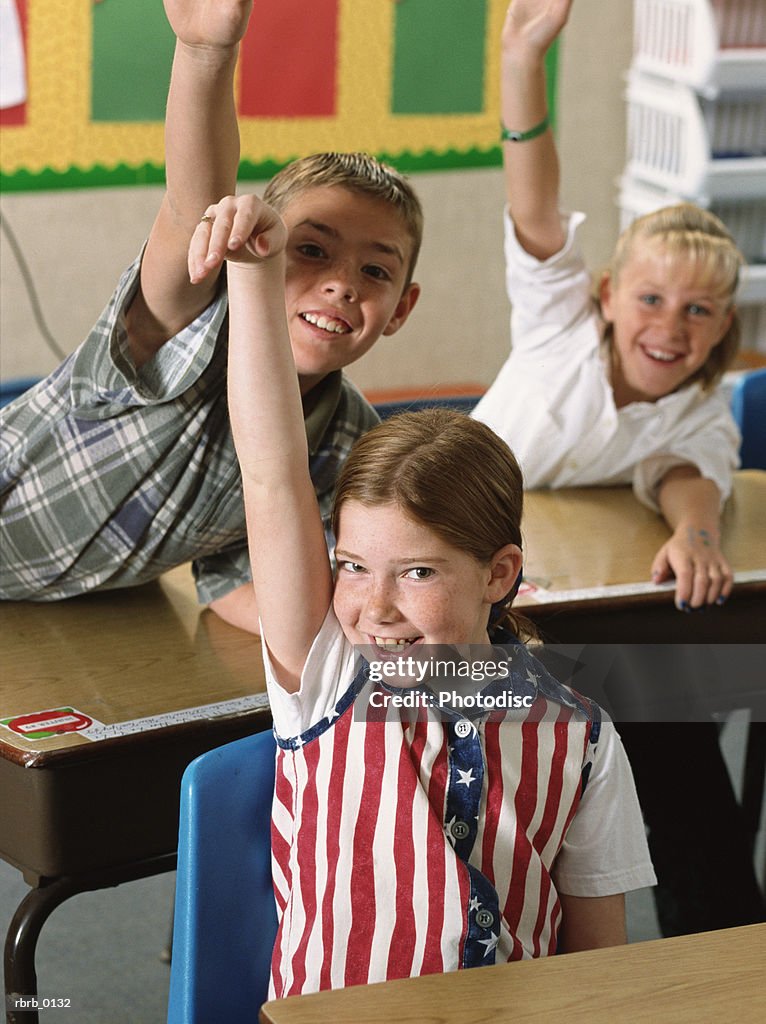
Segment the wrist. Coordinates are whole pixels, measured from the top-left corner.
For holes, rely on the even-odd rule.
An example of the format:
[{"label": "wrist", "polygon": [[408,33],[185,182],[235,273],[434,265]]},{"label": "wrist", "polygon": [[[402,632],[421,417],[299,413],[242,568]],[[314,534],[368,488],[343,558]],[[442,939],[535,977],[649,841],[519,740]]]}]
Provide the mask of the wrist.
[{"label": "wrist", "polygon": [[233,71],[236,65],[239,53],[239,43],[229,44],[217,44],[189,42],[177,38],[175,59],[185,61],[209,72]]},{"label": "wrist", "polygon": [[545,66],[545,52],[530,51],[525,45],[514,48],[506,48],[501,53],[500,62],[503,79],[514,81],[545,78],[546,71]]},{"label": "wrist", "polygon": [[261,257],[251,256],[245,259],[238,259],[234,257],[227,257],[227,274],[229,281],[252,276],[284,279],[286,264],[284,251],[272,255]]},{"label": "wrist", "polygon": [[701,543],[705,546],[718,547],[720,542],[720,529],[717,521],[692,518],[679,520],[673,532],[675,536],[688,542]]}]

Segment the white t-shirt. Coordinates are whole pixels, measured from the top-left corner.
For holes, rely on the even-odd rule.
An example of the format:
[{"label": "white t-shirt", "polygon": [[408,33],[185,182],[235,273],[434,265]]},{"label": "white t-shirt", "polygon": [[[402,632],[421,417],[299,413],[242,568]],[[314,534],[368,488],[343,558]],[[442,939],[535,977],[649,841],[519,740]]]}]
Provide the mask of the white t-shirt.
[{"label": "white t-shirt", "polygon": [[737,468],[740,437],[724,396],[718,391],[704,392],[698,382],[653,402],[636,402],[616,410],[610,382],[607,355],[601,342],[601,322],[591,295],[591,279],[574,236],[585,215],[577,212],[561,220],[568,237],[562,250],[545,261],[538,260],[520,247],[510,217],[504,217],[507,284],[511,304],[512,352],[471,415],[493,428],[512,448],[521,466],[526,488],[632,484],[637,498],[657,511],[656,487],[669,469],[681,464],[691,464],[719,487],[723,501],[731,491],[732,474]]}]

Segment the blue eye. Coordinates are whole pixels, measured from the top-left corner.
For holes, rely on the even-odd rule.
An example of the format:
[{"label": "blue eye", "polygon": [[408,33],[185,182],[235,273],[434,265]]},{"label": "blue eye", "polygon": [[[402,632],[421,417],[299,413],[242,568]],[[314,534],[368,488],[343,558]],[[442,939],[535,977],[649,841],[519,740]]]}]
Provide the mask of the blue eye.
[{"label": "blue eye", "polygon": [[709,316],[713,313],[709,308],[695,303],[693,303],[688,306],[689,313],[696,316]]},{"label": "blue eye", "polygon": [[407,571],[405,575],[409,578],[419,580],[424,580],[430,578],[434,573],[433,569],[423,566],[415,567]]},{"label": "blue eye", "polygon": [[348,561],[340,561],[338,565],[339,570],[353,574],[360,574],[366,571],[364,567],[361,564]]},{"label": "blue eye", "polygon": [[656,305],[660,300],[659,296],[655,294],[648,294],[640,296],[640,301],[644,304],[651,306]]}]

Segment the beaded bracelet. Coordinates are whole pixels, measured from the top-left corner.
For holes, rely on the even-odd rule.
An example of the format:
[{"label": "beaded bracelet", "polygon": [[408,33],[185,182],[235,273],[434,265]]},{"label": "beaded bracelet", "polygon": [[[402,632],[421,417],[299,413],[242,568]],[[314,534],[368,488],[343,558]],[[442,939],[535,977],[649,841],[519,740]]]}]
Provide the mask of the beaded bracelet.
[{"label": "beaded bracelet", "polygon": [[537,125],[526,131],[520,131],[508,129],[501,121],[500,125],[501,131],[501,141],[522,142],[529,141],[543,134],[549,128],[549,118],[547,114],[546,117]]}]

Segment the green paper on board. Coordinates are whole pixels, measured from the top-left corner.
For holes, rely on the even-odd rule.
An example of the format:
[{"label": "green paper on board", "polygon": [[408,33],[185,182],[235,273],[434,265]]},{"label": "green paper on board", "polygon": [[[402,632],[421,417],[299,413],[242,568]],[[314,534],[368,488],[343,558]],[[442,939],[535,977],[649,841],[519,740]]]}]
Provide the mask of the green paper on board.
[{"label": "green paper on board", "polygon": [[93,121],[163,121],[175,38],[165,16],[162,3],[157,0],[106,0],[93,8],[93,29],[91,115]]},{"label": "green paper on board", "polygon": [[392,96],[392,112],[396,114],[449,114],[482,112],[484,104],[484,83],[487,9],[484,0],[456,3],[445,3],[441,0],[396,3],[395,16]]}]

